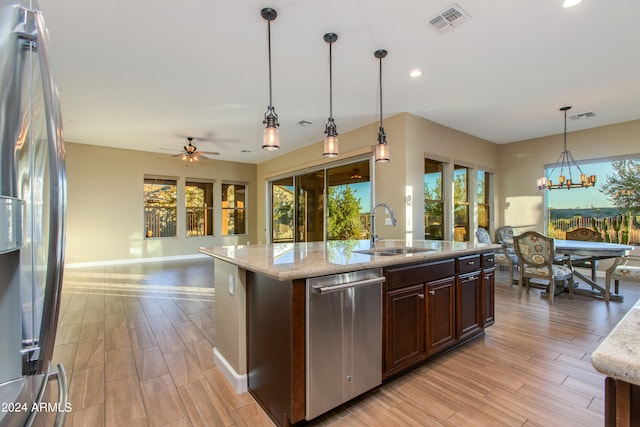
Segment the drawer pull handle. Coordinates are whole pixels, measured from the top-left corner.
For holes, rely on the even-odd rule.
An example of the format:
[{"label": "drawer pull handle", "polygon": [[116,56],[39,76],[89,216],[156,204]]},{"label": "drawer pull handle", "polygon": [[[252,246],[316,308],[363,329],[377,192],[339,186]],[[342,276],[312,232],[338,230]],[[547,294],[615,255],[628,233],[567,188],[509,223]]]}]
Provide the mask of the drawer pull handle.
[{"label": "drawer pull handle", "polygon": [[475,263],[475,261],[470,261],[466,264],[469,265],[474,265]]},{"label": "drawer pull handle", "polygon": [[418,293],[418,297],[421,299],[424,299],[425,296],[424,293],[420,293],[419,295]]},{"label": "drawer pull handle", "polygon": [[430,295],[434,295],[437,293],[433,290],[430,290],[429,293]]},{"label": "drawer pull handle", "polygon": [[494,262],[494,258],[488,258],[487,261],[490,262]]}]

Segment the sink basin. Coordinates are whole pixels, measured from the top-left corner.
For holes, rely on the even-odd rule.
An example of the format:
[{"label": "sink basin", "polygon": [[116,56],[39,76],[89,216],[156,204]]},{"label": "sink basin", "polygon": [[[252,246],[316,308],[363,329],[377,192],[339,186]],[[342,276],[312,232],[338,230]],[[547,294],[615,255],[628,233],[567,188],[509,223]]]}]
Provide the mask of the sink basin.
[{"label": "sink basin", "polygon": [[404,255],[408,254],[429,252],[436,250],[430,248],[408,247],[399,247],[395,248],[385,248],[362,250],[356,250],[353,252],[372,255],[377,256],[383,256]]}]

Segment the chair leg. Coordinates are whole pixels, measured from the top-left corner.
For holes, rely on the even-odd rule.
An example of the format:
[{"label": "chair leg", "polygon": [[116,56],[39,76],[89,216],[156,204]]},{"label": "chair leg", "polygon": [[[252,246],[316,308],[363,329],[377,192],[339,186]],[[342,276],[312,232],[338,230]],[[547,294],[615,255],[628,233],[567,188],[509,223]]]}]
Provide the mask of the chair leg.
[{"label": "chair leg", "polygon": [[519,286],[519,298],[521,298],[523,283],[523,278],[521,273],[519,276],[519,282],[518,280]]},{"label": "chair leg", "polygon": [[570,299],[573,299],[574,295],[574,280],[572,276],[568,278],[569,290]]},{"label": "chair leg", "polygon": [[607,272],[605,276],[605,290],[604,299],[607,304],[610,300],[610,291],[611,281],[611,277],[609,272]]},{"label": "chair leg", "polygon": [[511,262],[509,265],[509,276],[510,286],[513,286],[513,265]]},{"label": "chair leg", "polygon": [[553,304],[555,292],[555,280],[553,279],[549,281],[549,298],[550,304]]},{"label": "chair leg", "polygon": [[616,294],[619,294],[619,280],[617,279],[615,279],[614,284],[614,289]]}]

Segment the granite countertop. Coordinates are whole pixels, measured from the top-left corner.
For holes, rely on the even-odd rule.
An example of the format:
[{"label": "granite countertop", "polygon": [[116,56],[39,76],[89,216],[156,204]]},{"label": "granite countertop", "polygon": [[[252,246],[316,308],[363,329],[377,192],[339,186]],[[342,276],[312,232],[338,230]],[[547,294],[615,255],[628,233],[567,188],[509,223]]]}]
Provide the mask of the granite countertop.
[{"label": "granite countertop", "polygon": [[591,355],[591,361],[596,370],[610,377],[640,386],[640,336],[637,334],[640,326],[640,299],[623,318]]},{"label": "granite countertop", "polygon": [[199,252],[228,262],[248,270],[263,274],[276,280],[282,281],[354,271],[364,269],[446,258],[496,250],[502,246],[495,244],[477,244],[470,242],[464,242],[417,240],[408,241],[400,240],[381,240],[376,243],[375,250],[406,247],[431,249],[429,251],[403,254],[383,255],[360,253],[371,249],[370,240],[350,240],[342,241],[291,243],[205,247],[200,248]]}]

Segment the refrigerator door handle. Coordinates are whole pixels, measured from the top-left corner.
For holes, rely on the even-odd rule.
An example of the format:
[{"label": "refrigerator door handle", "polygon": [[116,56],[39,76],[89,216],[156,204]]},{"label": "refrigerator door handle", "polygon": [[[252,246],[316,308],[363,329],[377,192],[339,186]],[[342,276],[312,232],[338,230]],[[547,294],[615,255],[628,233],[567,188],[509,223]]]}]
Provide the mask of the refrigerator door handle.
[{"label": "refrigerator door handle", "polygon": [[55,81],[52,58],[49,53],[48,32],[41,12],[33,11],[35,24],[38,36],[38,45],[37,49],[42,77],[44,105],[46,114],[47,141],[48,145],[50,178],[51,200],[50,219],[50,233],[46,276],[45,297],[43,309],[39,343],[40,347],[39,364],[39,373],[44,373],[52,357],[57,327],[62,284],[64,256],[66,192],[66,176],[64,154],[62,120],[58,92]]}]

